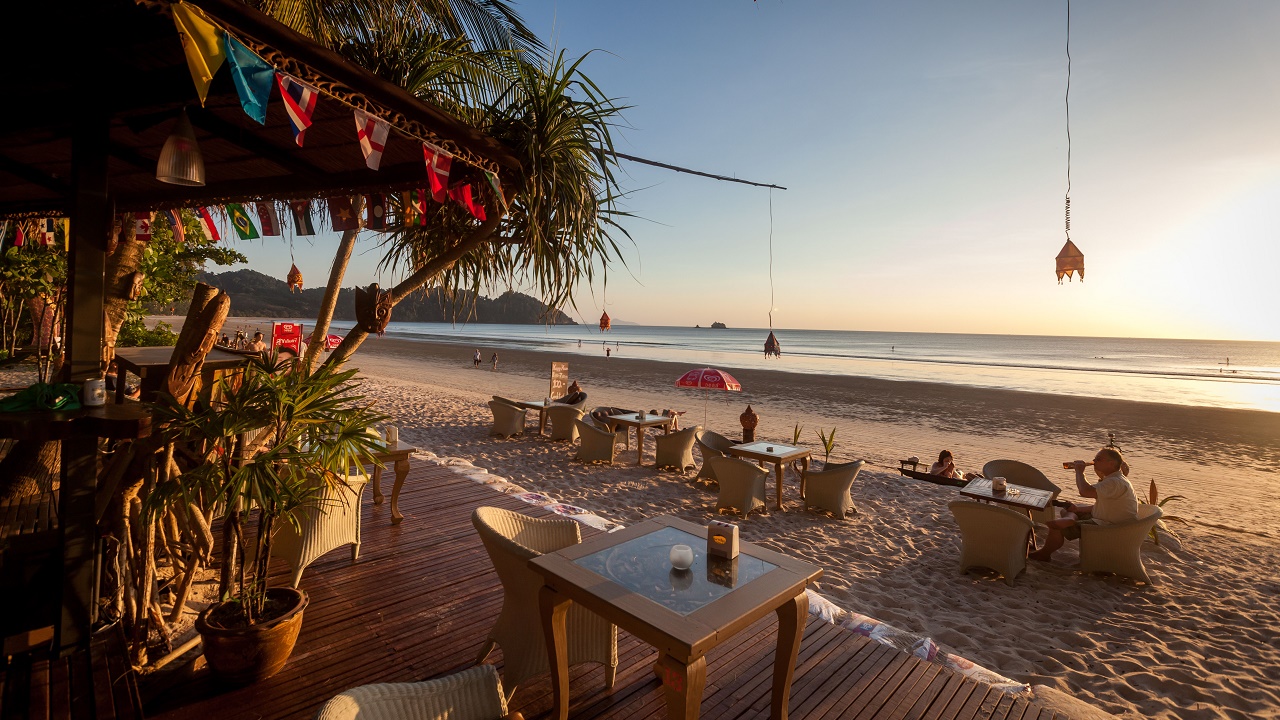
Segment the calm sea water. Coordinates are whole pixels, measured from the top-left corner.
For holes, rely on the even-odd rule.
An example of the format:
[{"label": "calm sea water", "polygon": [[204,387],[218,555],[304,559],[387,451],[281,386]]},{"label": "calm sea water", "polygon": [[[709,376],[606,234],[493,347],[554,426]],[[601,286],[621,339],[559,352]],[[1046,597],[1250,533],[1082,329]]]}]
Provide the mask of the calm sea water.
[{"label": "calm sea water", "polygon": [[762,350],[768,329],[700,329],[680,327],[619,326],[604,334],[593,326],[463,325],[391,322],[387,333],[393,337],[460,344],[459,353],[468,357],[475,347],[488,352],[505,347],[569,354],[603,355],[605,344],[619,357],[671,361],[697,366],[764,368],[796,372],[933,382],[1027,391],[1204,406],[1246,408],[1280,412],[1280,343],[1223,341],[796,330],[774,330],[784,350],[782,359],[764,359]]}]

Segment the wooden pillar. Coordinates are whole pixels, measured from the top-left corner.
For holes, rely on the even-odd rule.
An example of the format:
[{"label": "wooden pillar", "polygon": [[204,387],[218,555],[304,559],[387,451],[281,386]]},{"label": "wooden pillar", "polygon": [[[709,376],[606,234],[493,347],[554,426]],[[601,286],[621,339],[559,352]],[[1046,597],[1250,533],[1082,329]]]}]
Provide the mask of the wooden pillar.
[{"label": "wooden pillar", "polygon": [[[67,327],[64,376],[73,383],[101,374],[104,330],[104,295],[106,246],[113,222],[113,209],[108,194],[107,162],[109,118],[100,102],[90,102],[80,111],[72,139],[72,196],[70,206],[71,241],[68,262]],[[94,506],[98,469],[97,440],[93,437],[72,437],[62,441],[61,484],[59,506],[63,564],[62,611],[54,646],[63,654],[88,646],[92,619],[96,609],[95,563],[98,556]]]}]

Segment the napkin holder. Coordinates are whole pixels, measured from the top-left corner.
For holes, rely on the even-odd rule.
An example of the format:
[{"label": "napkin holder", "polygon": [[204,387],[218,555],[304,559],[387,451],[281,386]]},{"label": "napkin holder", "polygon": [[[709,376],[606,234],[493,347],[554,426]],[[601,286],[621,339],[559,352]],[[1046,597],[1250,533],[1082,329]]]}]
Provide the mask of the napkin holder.
[{"label": "napkin holder", "polygon": [[739,529],[736,524],[720,521],[711,521],[707,528],[707,556],[729,559],[737,558],[739,552]]}]

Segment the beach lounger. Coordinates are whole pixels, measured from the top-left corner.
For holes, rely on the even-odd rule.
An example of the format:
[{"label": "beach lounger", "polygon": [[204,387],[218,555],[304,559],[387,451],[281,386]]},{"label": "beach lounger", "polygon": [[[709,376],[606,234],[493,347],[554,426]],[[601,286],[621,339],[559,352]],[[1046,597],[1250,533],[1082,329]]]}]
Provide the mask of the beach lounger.
[{"label": "beach lounger", "polygon": [[692,451],[695,440],[695,435],[702,427],[697,426],[655,437],[656,468],[677,468],[682,474],[688,468],[697,468]]},{"label": "beach lounger", "polygon": [[494,418],[494,423],[490,434],[506,438],[524,433],[526,410],[503,401],[497,400],[492,400],[488,403]]},{"label": "beach lounger", "polygon": [[1112,573],[1149,584],[1154,584],[1146,570],[1141,558],[1141,547],[1151,530],[1161,518],[1162,510],[1156,505],[1140,503],[1138,507],[1138,519],[1107,525],[1080,524],[1080,568],[1085,573],[1103,572]]},{"label": "beach lounger", "polygon": [[594,423],[579,418],[575,423],[580,441],[579,450],[573,459],[584,462],[604,462],[612,464],[616,455],[616,445],[619,441],[618,434],[602,428]]},{"label": "beach lounger", "polygon": [[851,512],[858,514],[850,495],[850,489],[864,464],[863,460],[848,463],[824,465],[823,471],[811,471],[805,474],[803,482],[803,496],[805,509],[820,509],[830,511],[842,519]]},{"label": "beach lounger", "polygon": [[581,410],[570,405],[553,405],[548,408],[547,413],[551,426],[550,439],[554,441],[563,441],[574,442],[578,437],[576,424],[581,418],[583,414]]},{"label": "beach lounger", "polygon": [[1052,482],[1039,470],[1025,463],[1013,460],[993,460],[983,466],[982,475],[987,478],[1004,477],[1010,483],[1052,492],[1051,502],[1045,509],[1032,512],[1031,517],[1034,522],[1042,524],[1057,518],[1055,502],[1062,489]]},{"label": "beach lounger", "polygon": [[716,511],[736,510],[746,519],[753,510],[765,508],[765,484],[770,472],[749,462],[737,458],[716,456],[706,459],[719,482],[719,496]]},{"label": "beach lounger", "polygon": [[368,477],[362,468],[347,477],[346,486],[327,484],[308,506],[296,511],[297,527],[287,521],[278,523],[271,550],[273,556],[284,560],[292,570],[291,587],[297,588],[304,571],[312,562],[331,551],[348,544],[352,546],[352,563],[358,559],[361,543],[361,513],[360,502]]},{"label": "beach lounger", "polygon": [[[476,660],[479,665],[497,645],[502,647],[504,664],[503,681],[507,700],[524,680],[550,671],[539,609],[539,592],[545,583],[543,577],[528,567],[529,560],[542,554],[559,550],[582,542],[578,522],[565,518],[536,518],[500,508],[480,507],[473,512],[472,520],[503,586],[504,596],[501,611]],[[616,627],[576,603],[569,608],[567,617],[568,665],[596,661],[605,667],[605,688],[613,688],[618,660]]]},{"label": "beach lounger", "polygon": [[709,430],[700,430],[695,436],[695,443],[703,458],[703,464],[699,470],[696,478],[703,478],[713,482],[718,481],[708,460],[713,457],[728,457],[728,450],[736,443],[721,435]]},{"label": "beach lounger", "polygon": [[328,700],[315,715],[315,720],[484,720],[501,720],[509,717],[506,698],[497,672],[493,665],[480,665],[449,675],[424,682],[371,684],[351,688]]},{"label": "beach lounger", "polygon": [[962,534],[962,546],[959,568],[961,575],[974,567],[982,567],[1001,573],[1006,584],[1012,586],[1017,575],[1025,570],[1029,537],[1034,530],[1034,524],[1024,513],[996,505],[963,500],[949,502],[949,507],[955,518]]}]

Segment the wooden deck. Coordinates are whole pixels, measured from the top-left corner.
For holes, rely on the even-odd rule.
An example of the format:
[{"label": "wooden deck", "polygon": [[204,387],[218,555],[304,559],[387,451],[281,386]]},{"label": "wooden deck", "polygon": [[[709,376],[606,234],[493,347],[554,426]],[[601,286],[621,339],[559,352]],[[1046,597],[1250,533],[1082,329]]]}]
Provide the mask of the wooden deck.
[{"label": "wooden deck", "polygon": [[[390,526],[388,505],[375,506],[366,491],[361,559],[354,565],[343,548],[311,565],[300,584],[311,596],[301,634],[290,662],[278,676],[242,689],[221,688],[206,677],[167,691],[147,704],[151,718],[309,718],[327,698],[347,688],[366,683],[419,681],[469,667],[501,607],[502,589],[469,519],[473,509],[486,504],[542,516],[548,513],[441,468],[414,461],[400,500],[404,523]],[[810,621],[801,646],[790,705],[792,718],[935,720],[946,718],[1046,719],[1063,716],[971,681],[949,670],[821,622]],[[715,649],[708,657],[707,684],[702,703],[702,718],[768,718],[776,621],[771,615]],[[604,690],[602,669],[587,665],[572,668],[570,717],[636,720],[666,717],[661,688],[651,668],[657,653],[625,632],[620,632],[617,682],[611,693]],[[552,704],[546,675],[519,688],[511,704],[530,718],[546,717]],[[500,649],[488,661],[500,662]]]}]

